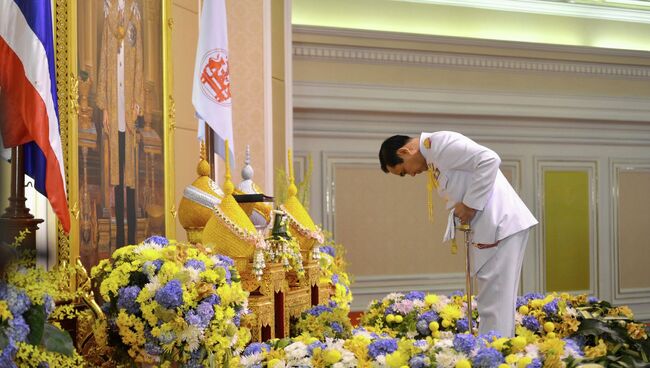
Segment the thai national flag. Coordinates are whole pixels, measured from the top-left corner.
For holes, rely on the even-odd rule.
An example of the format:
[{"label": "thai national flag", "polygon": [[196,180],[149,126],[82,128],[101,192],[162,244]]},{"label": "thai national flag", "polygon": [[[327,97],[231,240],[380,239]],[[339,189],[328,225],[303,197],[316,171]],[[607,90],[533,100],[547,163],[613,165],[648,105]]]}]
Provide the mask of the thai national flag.
[{"label": "thai national flag", "polygon": [[65,231],[69,232],[70,220],[66,194],[62,149],[59,128],[54,59],[51,0],[0,0],[0,129],[4,146],[8,148],[23,145],[25,154],[25,172],[34,179],[36,189],[48,198]]}]

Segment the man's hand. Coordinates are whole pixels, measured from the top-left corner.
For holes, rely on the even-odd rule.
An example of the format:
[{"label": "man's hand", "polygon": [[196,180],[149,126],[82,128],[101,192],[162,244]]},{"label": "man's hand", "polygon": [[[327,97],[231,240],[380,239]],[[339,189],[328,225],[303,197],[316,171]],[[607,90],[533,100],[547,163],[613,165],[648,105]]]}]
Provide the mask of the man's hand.
[{"label": "man's hand", "polygon": [[473,218],[475,216],[476,210],[465,205],[464,203],[460,202],[461,203],[457,203],[454,207],[454,215],[460,219],[461,220],[461,224],[469,224],[470,222]]}]

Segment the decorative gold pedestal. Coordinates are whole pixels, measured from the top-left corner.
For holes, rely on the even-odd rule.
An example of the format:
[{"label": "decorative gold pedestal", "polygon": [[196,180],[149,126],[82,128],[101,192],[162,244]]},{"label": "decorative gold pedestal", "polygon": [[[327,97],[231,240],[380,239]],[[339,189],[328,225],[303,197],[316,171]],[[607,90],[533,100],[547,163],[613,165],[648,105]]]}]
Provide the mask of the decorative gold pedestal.
[{"label": "decorative gold pedestal", "polygon": [[[290,321],[292,317],[296,318],[300,317],[301,313],[311,307],[310,287],[305,286],[303,287],[290,288],[286,295],[284,313],[284,325],[285,337],[288,337],[290,333]],[[279,338],[281,336],[275,336]]]},{"label": "decorative gold pedestal", "polygon": [[248,305],[251,312],[243,318],[243,325],[249,328],[251,332],[251,339],[255,342],[261,342],[266,341],[275,337],[275,319],[274,300],[272,296],[258,294],[256,295],[250,295],[248,299]]},{"label": "decorative gold pedestal", "polygon": [[256,276],[252,272],[252,264],[249,260],[246,265],[240,267],[236,265],[241,277],[242,287],[247,291],[252,293],[257,291],[263,295],[271,296],[276,292],[285,292],[289,287],[284,268],[281,263],[268,263],[265,268],[261,280],[257,280]]}]

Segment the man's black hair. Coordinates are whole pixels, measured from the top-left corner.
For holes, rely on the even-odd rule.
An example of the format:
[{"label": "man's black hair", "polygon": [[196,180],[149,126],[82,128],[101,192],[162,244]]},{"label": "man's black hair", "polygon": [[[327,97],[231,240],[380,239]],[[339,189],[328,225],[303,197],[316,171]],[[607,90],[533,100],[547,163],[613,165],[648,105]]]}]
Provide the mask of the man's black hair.
[{"label": "man's black hair", "polygon": [[386,139],[382,144],[379,153],[379,157],[381,168],[385,173],[389,173],[388,167],[393,167],[398,164],[403,163],[403,159],[397,155],[397,151],[405,145],[411,140],[411,137],[403,135],[395,135],[391,137]]}]

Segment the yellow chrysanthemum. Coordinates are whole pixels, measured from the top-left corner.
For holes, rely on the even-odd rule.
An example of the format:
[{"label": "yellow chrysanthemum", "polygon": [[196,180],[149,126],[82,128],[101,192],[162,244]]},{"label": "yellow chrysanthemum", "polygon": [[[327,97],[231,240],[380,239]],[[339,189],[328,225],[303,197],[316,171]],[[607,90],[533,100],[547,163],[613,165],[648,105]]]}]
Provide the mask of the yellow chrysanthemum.
[{"label": "yellow chrysanthemum", "polygon": [[0,301],[0,318],[2,321],[6,321],[10,319],[13,319],[13,315],[9,309],[7,302],[5,300],[1,300],[3,301]]},{"label": "yellow chrysanthemum", "polygon": [[598,358],[606,355],[607,353],[607,347],[603,340],[604,339],[599,339],[598,343],[596,346],[592,347],[589,346],[584,348],[585,356],[585,357],[590,358]]}]

